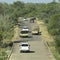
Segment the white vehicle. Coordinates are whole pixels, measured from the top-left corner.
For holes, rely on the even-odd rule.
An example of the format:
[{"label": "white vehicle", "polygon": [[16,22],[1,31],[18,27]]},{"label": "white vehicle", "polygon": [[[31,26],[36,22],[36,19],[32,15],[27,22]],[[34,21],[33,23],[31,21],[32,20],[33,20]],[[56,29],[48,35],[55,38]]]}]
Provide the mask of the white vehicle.
[{"label": "white vehicle", "polygon": [[29,30],[28,26],[23,26],[23,27],[22,31],[23,30],[29,31]]},{"label": "white vehicle", "polygon": [[27,19],[23,19],[23,21],[27,21]]},{"label": "white vehicle", "polygon": [[22,29],[20,33],[20,37],[28,37],[29,35],[29,33],[27,32],[30,32],[24,29]]},{"label": "white vehicle", "polygon": [[30,45],[27,43],[22,43],[20,46],[20,52],[29,52],[30,50]]}]

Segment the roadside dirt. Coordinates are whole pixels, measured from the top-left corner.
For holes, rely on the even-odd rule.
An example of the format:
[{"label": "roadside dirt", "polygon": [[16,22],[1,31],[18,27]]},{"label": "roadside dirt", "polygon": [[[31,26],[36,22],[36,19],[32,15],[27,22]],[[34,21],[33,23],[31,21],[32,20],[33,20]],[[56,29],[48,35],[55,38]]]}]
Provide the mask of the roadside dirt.
[{"label": "roadside dirt", "polygon": [[17,26],[15,26],[14,33],[14,38],[13,36],[12,41],[16,41],[16,40],[20,39],[19,36],[19,27]]},{"label": "roadside dirt", "polygon": [[48,32],[46,24],[42,21],[41,20],[37,20],[37,24],[39,25],[40,31],[41,32],[43,32],[41,34],[44,39],[48,42],[53,42],[54,41],[53,38]]},{"label": "roadside dirt", "polygon": [[53,56],[56,50],[54,44],[54,39],[53,38],[48,32],[46,24],[41,20],[37,20],[37,24],[38,24],[40,29],[38,30],[43,33],[41,33],[42,38],[47,44],[49,46],[47,46],[52,55]]}]

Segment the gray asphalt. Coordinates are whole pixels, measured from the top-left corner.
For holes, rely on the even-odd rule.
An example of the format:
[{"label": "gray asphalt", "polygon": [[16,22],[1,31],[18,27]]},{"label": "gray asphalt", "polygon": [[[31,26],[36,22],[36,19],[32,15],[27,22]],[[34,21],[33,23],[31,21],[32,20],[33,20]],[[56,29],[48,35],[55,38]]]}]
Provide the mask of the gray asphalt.
[{"label": "gray asphalt", "polygon": [[[18,43],[14,43],[13,53],[11,55],[9,60],[54,60],[54,59],[50,52],[49,51],[49,50],[46,45],[45,46],[44,40],[43,40],[41,35],[32,35],[30,32],[30,36],[33,36],[29,38],[20,38],[19,42],[20,41],[27,42],[30,44],[30,52],[26,53],[20,53],[19,49],[20,49],[19,45],[23,42]],[[25,24],[27,24],[30,28],[31,31],[32,26],[36,25],[36,23],[29,23],[29,21],[26,21]]]}]

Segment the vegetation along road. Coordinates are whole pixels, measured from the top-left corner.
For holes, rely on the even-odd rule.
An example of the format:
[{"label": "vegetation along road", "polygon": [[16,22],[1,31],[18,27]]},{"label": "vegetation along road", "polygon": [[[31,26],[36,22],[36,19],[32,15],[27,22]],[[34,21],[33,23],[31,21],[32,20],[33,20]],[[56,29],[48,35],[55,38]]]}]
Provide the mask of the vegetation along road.
[{"label": "vegetation along road", "polygon": [[[20,1],[21,0],[17,1],[17,0],[12,2],[12,0],[11,0],[11,4],[9,0],[8,0],[9,2],[8,4],[7,0],[2,1],[2,0],[0,2],[0,60],[7,60],[9,56],[10,58],[9,60],[54,60],[54,56],[56,60],[60,60],[60,0],[52,0],[51,2],[47,3],[49,1],[47,0],[45,4],[44,2],[41,3],[40,4],[41,0],[40,1],[38,0],[35,1],[36,3],[33,3],[33,0],[30,0],[31,1],[26,3],[24,2],[22,2],[22,0]],[[30,47],[30,52],[28,53],[21,53],[20,50],[21,49],[19,45],[21,45],[21,43],[22,43],[25,42],[29,43]],[[40,30],[41,34],[42,35],[32,35],[32,33],[35,33],[33,32],[37,33],[36,28],[34,32],[34,29],[32,29],[35,25],[39,25]],[[25,25],[27,25],[29,29],[30,30],[29,34],[26,34],[26,32],[22,34],[21,33],[22,27],[25,26],[25,28],[27,27]],[[35,22],[34,24],[31,19],[30,22],[28,20],[31,18],[32,19],[32,17],[36,17],[34,18],[33,19],[38,18],[37,20],[39,21],[35,21]],[[19,37],[23,35],[24,36],[30,36],[26,38]],[[11,55],[12,56],[10,56],[11,50],[13,51]],[[37,1],[38,1],[39,3],[37,3]],[[14,49],[12,50],[11,47],[12,48]],[[27,20],[25,19],[28,18]],[[24,29],[27,30],[28,30],[28,29]],[[24,0],[25,1],[27,1],[25,0]],[[27,0],[28,1],[30,1],[28,0]],[[39,34],[39,31],[38,32]]]}]

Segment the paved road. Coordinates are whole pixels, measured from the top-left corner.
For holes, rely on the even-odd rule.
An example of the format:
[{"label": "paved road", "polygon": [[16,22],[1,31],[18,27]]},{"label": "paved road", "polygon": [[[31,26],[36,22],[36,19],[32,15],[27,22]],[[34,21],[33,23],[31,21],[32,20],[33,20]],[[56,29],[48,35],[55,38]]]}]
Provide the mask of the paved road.
[{"label": "paved road", "polygon": [[[11,55],[9,60],[54,60],[52,56],[47,47],[42,39],[41,35],[34,35],[36,36],[32,35],[34,36],[31,35],[33,34],[29,35],[33,37],[29,38],[20,38],[20,41],[24,41],[29,43],[30,45],[30,49],[31,47],[30,51],[32,52],[26,53],[20,53],[19,49],[20,49],[19,45],[23,42],[18,43],[14,43],[14,47],[13,52]],[[37,23],[33,23],[25,22],[25,24],[27,24],[31,29],[32,27],[33,26]]]}]

